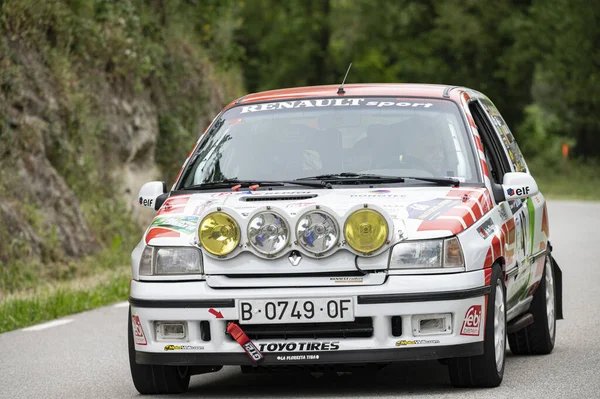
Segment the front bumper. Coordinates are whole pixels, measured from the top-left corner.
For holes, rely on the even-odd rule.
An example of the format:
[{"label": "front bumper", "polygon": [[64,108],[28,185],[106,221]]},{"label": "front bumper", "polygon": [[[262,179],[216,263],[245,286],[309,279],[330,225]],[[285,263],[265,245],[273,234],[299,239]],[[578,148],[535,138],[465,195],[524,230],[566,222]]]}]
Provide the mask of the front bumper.
[{"label": "front bumper", "polygon": [[[449,346],[438,346],[400,349],[354,350],[331,352],[310,352],[277,354],[267,353],[260,363],[261,366],[325,364],[359,364],[438,359],[479,355],[483,353],[483,341]],[[180,366],[223,365],[250,365],[254,364],[245,353],[157,353],[136,351],[136,363],[141,364],[154,364]]]},{"label": "front bumper", "polygon": [[[252,339],[264,355],[261,365],[309,364],[370,363],[448,358],[483,354],[483,336],[486,305],[490,287],[485,285],[484,270],[456,274],[417,276],[389,276],[383,285],[360,286],[286,288],[212,289],[203,281],[185,282],[146,282],[132,281],[130,303],[132,312],[142,329],[145,337],[145,344],[135,344],[136,362],[143,364],[186,365],[249,365],[253,364],[240,345],[226,333],[227,322],[239,320],[238,305],[239,299],[283,299],[308,298],[353,297],[354,317],[369,321],[371,328],[369,335],[339,337],[300,337],[284,339],[264,338]],[[421,335],[414,328],[413,319],[419,315],[451,314],[451,331]],[[160,340],[155,329],[154,321],[182,321],[187,323],[187,337],[183,340]],[[473,307],[481,309],[480,325],[474,330],[473,326],[463,335],[467,315]],[[392,319],[401,324],[401,328],[392,328]]]}]

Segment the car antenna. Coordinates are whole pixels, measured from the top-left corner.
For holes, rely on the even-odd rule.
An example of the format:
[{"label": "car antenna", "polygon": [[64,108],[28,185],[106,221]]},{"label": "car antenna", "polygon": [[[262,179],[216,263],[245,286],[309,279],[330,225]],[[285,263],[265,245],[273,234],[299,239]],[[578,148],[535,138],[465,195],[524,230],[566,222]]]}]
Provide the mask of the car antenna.
[{"label": "car antenna", "polygon": [[338,89],[337,94],[345,94],[344,87],[343,89],[344,84],[349,72],[352,65],[352,63],[350,63],[350,64],[347,71],[345,76],[339,88]]}]

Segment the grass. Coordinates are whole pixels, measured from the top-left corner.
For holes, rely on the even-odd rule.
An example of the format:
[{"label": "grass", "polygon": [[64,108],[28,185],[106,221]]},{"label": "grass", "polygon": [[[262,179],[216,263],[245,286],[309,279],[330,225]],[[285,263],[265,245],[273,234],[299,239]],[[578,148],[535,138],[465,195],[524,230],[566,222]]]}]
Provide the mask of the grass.
[{"label": "grass", "polygon": [[553,164],[543,163],[534,161],[529,164],[533,176],[534,176],[542,194],[549,199],[562,200],[583,200],[600,201],[600,166],[595,163],[591,162],[572,161],[567,164],[561,162]]},{"label": "grass", "polygon": [[92,309],[127,299],[129,292],[130,268],[125,266],[112,270],[106,271],[92,277],[81,278],[59,283],[51,287],[46,286],[33,291],[29,290],[13,293],[0,301],[0,333],[6,332],[62,317],[68,315]]}]

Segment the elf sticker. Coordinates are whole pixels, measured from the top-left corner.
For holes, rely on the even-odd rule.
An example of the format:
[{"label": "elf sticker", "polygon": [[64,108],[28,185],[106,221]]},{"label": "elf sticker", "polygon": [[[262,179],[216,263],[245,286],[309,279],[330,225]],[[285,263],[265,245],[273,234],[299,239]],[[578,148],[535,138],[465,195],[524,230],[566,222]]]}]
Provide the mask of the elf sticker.
[{"label": "elf sticker", "polygon": [[132,315],[133,323],[133,328],[134,340],[135,344],[140,345],[147,345],[147,343],[144,332],[143,331],[141,323],[138,316],[134,315],[133,317]]},{"label": "elf sticker", "polygon": [[481,320],[482,314],[481,305],[474,305],[469,308],[465,315],[461,330],[460,335],[469,336],[479,336],[480,330]]}]

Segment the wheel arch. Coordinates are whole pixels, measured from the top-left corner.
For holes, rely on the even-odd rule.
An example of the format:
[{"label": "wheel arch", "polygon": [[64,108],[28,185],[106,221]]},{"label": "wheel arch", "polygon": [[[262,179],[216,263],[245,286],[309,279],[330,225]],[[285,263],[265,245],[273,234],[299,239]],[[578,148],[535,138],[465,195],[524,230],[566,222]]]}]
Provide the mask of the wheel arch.
[{"label": "wheel arch", "polygon": [[560,320],[563,319],[563,296],[562,271],[559,266],[555,259],[552,255],[552,246],[549,240],[548,242],[548,247],[549,251],[548,255],[552,264],[553,274],[554,274],[555,294],[556,320]]}]

